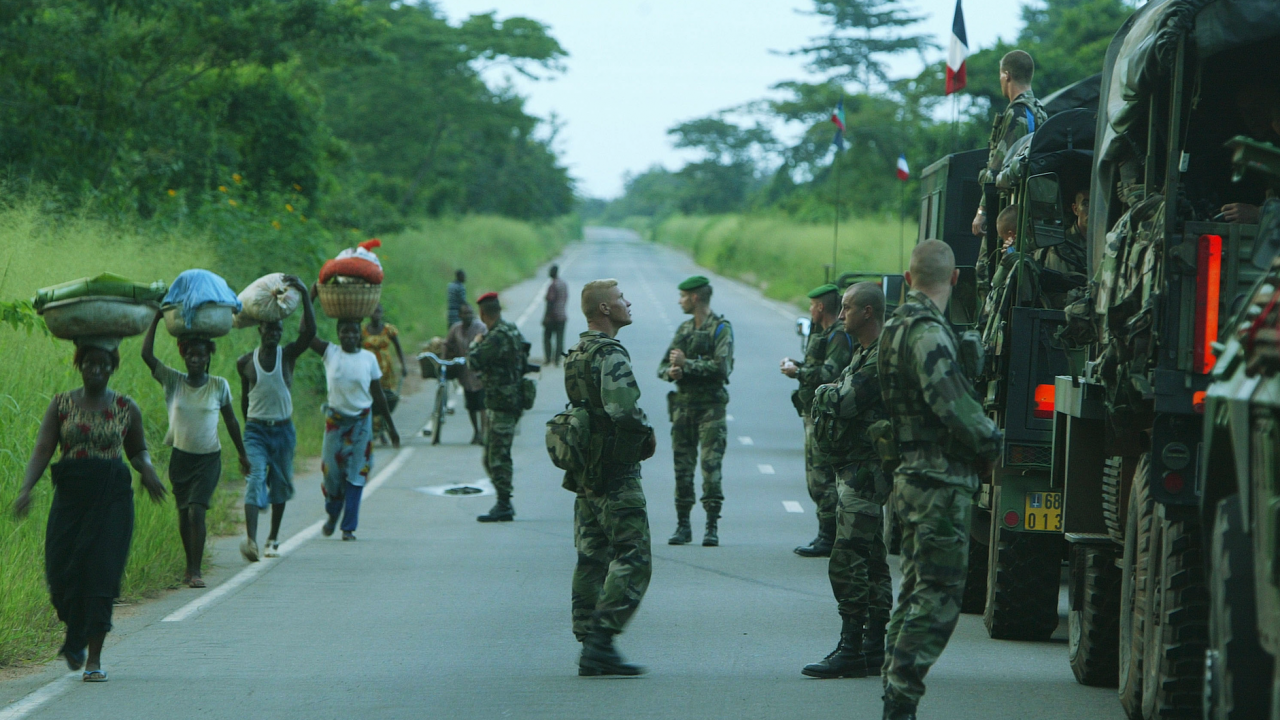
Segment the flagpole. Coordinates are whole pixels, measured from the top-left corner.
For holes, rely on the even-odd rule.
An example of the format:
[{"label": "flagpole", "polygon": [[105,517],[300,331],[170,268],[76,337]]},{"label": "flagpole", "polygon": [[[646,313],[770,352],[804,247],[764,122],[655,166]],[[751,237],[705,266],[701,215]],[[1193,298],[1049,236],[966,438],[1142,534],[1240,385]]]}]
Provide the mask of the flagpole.
[{"label": "flagpole", "polygon": [[837,267],[839,217],[840,209],[840,179],[839,162],[840,150],[837,145],[835,156],[834,165],[835,199],[834,208],[835,212],[833,240],[833,251],[831,268],[831,276],[827,281],[832,281],[837,275],[836,271]]},{"label": "flagpole", "polygon": [[899,265],[900,275],[904,270],[904,252],[905,230],[905,192],[906,180],[900,182],[900,227],[899,250]]}]

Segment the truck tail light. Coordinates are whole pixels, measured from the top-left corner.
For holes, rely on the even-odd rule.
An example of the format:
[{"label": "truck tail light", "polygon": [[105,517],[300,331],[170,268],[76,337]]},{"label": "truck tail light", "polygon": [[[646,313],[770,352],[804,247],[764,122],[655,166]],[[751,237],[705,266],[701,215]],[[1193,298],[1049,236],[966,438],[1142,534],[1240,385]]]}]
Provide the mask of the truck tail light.
[{"label": "truck tail light", "polygon": [[1193,395],[1192,403],[1194,412],[1200,414],[1205,414],[1205,404],[1207,393],[1206,391],[1195,391]]},{"label": "truck tail light", "polygon": [[1218,336],[1222,245],[1222,238],[1217,235],[1201,235],[1198,241],[1196,298],[1192,344],[1192,371],[1206,375],[1211,371],[1216,360],[1212,347]]},{"label": "truck tail light", "polygon": [[1041,419],[1052,419],[1055,409],[1055,386],[1052,384],[1041,384],[1036,386],[1034,393],[1035,408],[1033,410],[1033,417]]},{"label": "truck tail light", "polygon": [[1172,495],[1176,495],[1182,492],[1185,486],[1184,480],[1181,474],[1177,472],[1169,472],[1163,478],[1162,483],[1165,491]]}]

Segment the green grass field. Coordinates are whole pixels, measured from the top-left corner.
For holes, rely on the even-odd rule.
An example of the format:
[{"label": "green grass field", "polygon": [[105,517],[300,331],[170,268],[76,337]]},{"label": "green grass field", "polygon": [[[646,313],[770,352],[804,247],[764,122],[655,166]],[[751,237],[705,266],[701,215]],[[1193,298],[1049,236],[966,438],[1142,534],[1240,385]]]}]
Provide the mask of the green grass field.
[{"label": "green grass field", "polygon": [[[78,387],[80,378],[71,364],[73,344],[0,326],[0,477],[0,667],[48,659],[60,641],[60,628],[47,597],[43,574],[43,533],[53,490],[46,476],[37,487],[31,516],[19,523],[9,510],[20,484],[40,418],[54,393]],[[418,341],[445,331],[445,286],[458,266],[468,270],[470,294],[502,288],[530,274],[581,232],[571,219],[542,227],[500,218],[470,217],[427,221],[404,233],[383,238],[384,296],[388,321],[397,324],[405,335],[406,355],[414,350]],[[47,216],[35,202],[0,209],[0,300],[31,298],[39,287],[110,270],[139,281],[172,280],[180,271],[199,266],[218,272],[220,261],[204,238],[117,229],[98,220]],[[143,597],[178,583],[183,566],[172,501],[156,506],[138,489],[135,500],[137,517],[123,593],[130,598]],[[141,338],[132,338],[121,344],[122,365],[112,380],[113,389],[133,397],[142,409],[153,460],[164,478],[169,453],[161,443],[167,424],[162,391],[139,358]],[[300,458],[319,454],[322,429],[323,369],[313,353],[300,362],[294,391]],[[242,482],[238,476],[233,448],[224,433],[224,477],[210,515],[210,533],[233,533],[239,521]],[[235,359],[256,345],[256,332],[244,329],[219,340],[210,372],[228,378],[238,399]],[[156,354],[171,366],[182,367],[174,342],[161,329]],[[319,316],[321,337],[334,338],[333,322]],[[282,268],[278,270],[305,274],[315,268]],[[286,340],[295,333],[293,319],[286,324]]]},{"label": "green grass field", "polygon": [[[832,263],[833,231],[832,225],[812,225],[773,215],[722,215],[718,216],[673,216],[646,233],[649,239],[688,251],[698,263],[719,273],[756,285],[768,296],[807,307],[806,293],[826,279],[826,267]],[[909,220],[901,230],[898,221],[886,218],[859,218],[841,223],[835,276],[845,272],[899,273],[899,235],[903,232],[903,258],[907,257],[915,243],[917,225]]]}]

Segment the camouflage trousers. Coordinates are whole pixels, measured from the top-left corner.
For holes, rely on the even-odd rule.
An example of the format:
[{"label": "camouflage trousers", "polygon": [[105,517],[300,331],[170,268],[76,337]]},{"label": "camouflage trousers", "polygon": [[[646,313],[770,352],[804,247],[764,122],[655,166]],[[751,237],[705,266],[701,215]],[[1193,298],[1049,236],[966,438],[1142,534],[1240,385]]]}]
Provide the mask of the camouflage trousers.
[{"label": "camouflage trousers", "polygon": [[815,504],[820,533],[827,534],[834,532],[837,520],[837,480],[835,468],[823,462],[813,439],[813,420],[808,416],[804,417],[806,485],[810,498]]},{"label": "camouflage trousers", "polygon": [[875,483],[870,474],[879,472],[877,461],[847,465],[838,471],[837,529],[828,569],[829,580],[842,618],[848,618],[858,627],[872,623],[882,625],[888,621],[892,605],[892,584],[883,534],[882,505],[876,502],[869,487]]},{"label": "camouflage trousers", "polygon": [[584,490],[576,496],[574,516],[576,545],[578,557],[572,580],[572,630],[580,642],[593,630],[598,628],[614,634],[620,633],[638,607],[648,587],[651,575],[651,541],[644,494],[640,482],[639,468],[635,467],[621,476],[607,477],[602,491]]},{"label": "camouflage trousers", "polygon": [[520,413],[491,409],[487,411],[488,421],[485,427],[485,443],[483,457],[483,466],[500,498],[509,498],[513,491],[513,463],[511,455],[513,441],[516,427],[520,418]]},{"label": "camouflage trousers", "polygon": [[925,692],[924,677],[942,652],[957,624],[966,575],[973,490],[964,487],[920,479],[911,476],[895,475],[894,506],[902,526],[901,556],[902,582],[897,605],[892,613],[886,639],[886,658],[883,672],[886,694],[917,703]]},{"label": "camouflage trousers", "polygon": [[727,444],[726,406],[722,404],[695,406],[675,406],[672,413],[672,445],[675,475],[675,505],[678,510],[689,510],[696,502],[694,478],[701,447],[702,491],[701,503],[708,514],[718,515],[724,499],[721,468]]}]

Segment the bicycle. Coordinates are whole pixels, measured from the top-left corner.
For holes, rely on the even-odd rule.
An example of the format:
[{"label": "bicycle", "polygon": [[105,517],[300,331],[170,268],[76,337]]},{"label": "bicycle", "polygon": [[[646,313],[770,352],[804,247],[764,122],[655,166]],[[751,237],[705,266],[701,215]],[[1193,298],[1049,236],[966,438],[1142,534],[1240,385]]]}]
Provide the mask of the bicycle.
[{"label": "bicycle", "polygon": [[442,359],[433,353],[428,351],[421,353],[417,356],[424,379],[438,379],[438,386],[432,409],[431,418],[434,424],[431,432],[433,445],[439,445],[445,417],[448,413],[448,398],[449,392],[448,381],[456,378],[457,369],[450,372],[450,368],[460,368],[465,366],[466,358],[462,357],[449,360]]}]

